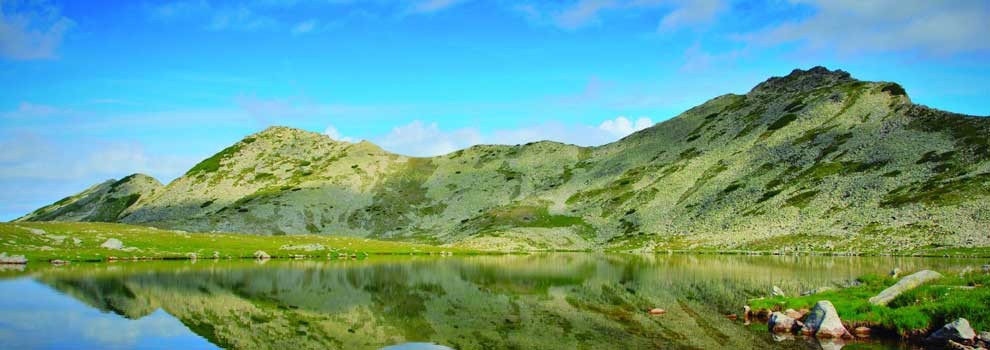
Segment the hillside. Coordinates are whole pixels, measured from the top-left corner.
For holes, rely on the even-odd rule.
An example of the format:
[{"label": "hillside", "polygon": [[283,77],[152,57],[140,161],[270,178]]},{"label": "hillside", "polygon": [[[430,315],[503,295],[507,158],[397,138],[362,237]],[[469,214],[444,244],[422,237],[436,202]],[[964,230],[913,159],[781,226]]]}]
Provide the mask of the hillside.
[{"label": "hillside", "polygon": [[880,252],[990,245],[990,119],[954,114],[913,104],[897,83],[858,81],[845,72],[817,67],[766,80],[744,95],[721,95],[676,117],[605,146],[587,148],[550,142],[511,146],[477,146],[433,158],[413,158],[389,153],[370,143],[338,142],[320,134],[276,126],[248,137],[196,165],[183,176],[157,190],[143,192],[118,215],[93,215],[92,203],[111,203],[106,182],[18,220],[102,220],[187,230],[283,234],[316,233],[463,245],[477,248],[564,249],[613,248],[634,249],[764,249]]},{"label": "hillside", "polygon": [[93,186],[75,195],[64,198],[50,205],[45,206],[14,221],[75,221],[98,222],[110,222],[118,220],[122,212],[140,199],[163,186],[160,182],[149,176],[142,174],[134,174],[119,180],[111,179]]}]

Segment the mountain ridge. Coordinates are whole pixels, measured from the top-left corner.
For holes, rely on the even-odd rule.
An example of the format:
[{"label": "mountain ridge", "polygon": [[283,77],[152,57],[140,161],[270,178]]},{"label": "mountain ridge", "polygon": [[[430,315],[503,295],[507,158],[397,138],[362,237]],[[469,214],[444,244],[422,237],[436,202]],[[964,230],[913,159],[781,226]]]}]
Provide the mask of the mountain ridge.
[{"label": "mountain ridge", "polygon": [[990,197],[990,120],[941,111],[913,104],[902,87],[892,82],[860,82],[845,71],[816,67],[765,80],[744,95],[724,94],[668,120],[603,146],[583,147],[548,141],[516,145],[478,145],[435,157],[409,157],[388,152],[369,142],[347,143],[320,134],[283,127],[271,127],[247,137],[191,168],[185,175],[160,188],[154,188],[121,211],[114,221],[181,229],[269,234],[322,233],[506,249],[587,249],[597,247],[632,249],[740,249],[767,247],[796,250],[883,250],[893,242],[911,247],[930,245],[960,246],[990,245],[982,227],[990,226],[990,210],[983,199]]}]

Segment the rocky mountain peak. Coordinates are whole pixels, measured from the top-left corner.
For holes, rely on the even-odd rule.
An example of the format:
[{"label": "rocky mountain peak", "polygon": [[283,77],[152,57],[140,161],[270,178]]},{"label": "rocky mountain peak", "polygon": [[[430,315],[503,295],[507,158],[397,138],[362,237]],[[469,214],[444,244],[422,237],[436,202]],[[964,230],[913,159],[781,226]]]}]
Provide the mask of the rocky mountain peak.
[{"label": "rocky mountain peak", "polygon": [[772,77],[753,88],[750,93],[751,95],[758,94],[782,94],[799,93],[819,88],[843,83],[857,81],[848,72],[841,70],[830,70],[821,66],[816,66],[807,70],[796,69],[786,76],[782,77]]}]

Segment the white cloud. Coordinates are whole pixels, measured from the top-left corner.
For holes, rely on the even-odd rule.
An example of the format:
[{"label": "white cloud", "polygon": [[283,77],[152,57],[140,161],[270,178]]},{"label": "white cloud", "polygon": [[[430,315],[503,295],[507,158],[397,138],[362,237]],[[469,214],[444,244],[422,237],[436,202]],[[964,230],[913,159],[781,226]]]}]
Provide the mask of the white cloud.
[{"label": "white cloud", "polygon": [[759,45],[775,45],[787,43],[799,43],[811,50],[836,50],[843,53],[902,51],[918,50],[924,53],[938,55],[990,50],[990,1],[947,1],[891,0],[860,1],[856,0],[795,0],[795,2],[810,5],[818,10],[815,14],[804,19],[782,23],[757,32],[740,35],[742,40]]},{"label": "white cloud", "polygon": [[311,19],[306,21],[301,22],[294,26],[291,31],[293,35],[299,35],[308,33],[312,32],[315,28],[317,23],[316,20]]},{"label": "white cloud", "polygon": [[613,135],[620,137],[623,137],[637,131],[648,128],[653,125],[652,119],[645,117],[640,117],[634,123],[622,115],[613,120],[607,120],[601,123],[598,128]]},{"label": "white cloud", "polygon": [[691,0],[680,2],[678,7],[662,18],[658,28],[661,31],[671,31],[679,29],[683,27],[706,23],[712,20],[727,7],[724,0]]},{"label": "white cloud", "polygon": [[[581,124],[567,124],[559,122],[549,122],[505,129],[496,129],[489,132],[482,132],[479,128],[470,127],[447,130],[441,129],[436,122],[428,123],[416,120],[408,124],[396,127],[385,134],[369,138],[373,142],[391,152],[413,156],[433,156],[445,154],[479,144],[503,144],[510,145],[541,141],[553,141],[584,146],[596,146],[615,141],[620,138],[653,125],[652,119],[645,117],[641,117],[634,121],[622,116],[607,120],[596,126]],[[331,124],[324,133],[333,138],[344,137]]]},{"label": "white cloud", "polygon": [[0,2],[0,55],[10,59],[22,60],[52,59],[57,57],[56,52],[63,40],[65,33],[74,26],[74,22],[70,19],[61,15],[58,8],[42,1],[26,3],[23,7],[15,4]]},{"label": "white cloud", "polygon": [[571,7],[566,9],[555,16],[555,22],[559,27],[567,29],[575,29],[597,21],[599,12],[603,10],[613,8],[619,5],[615,0],[580,0]]},{"label": "white cloud", "polygon": [[338,141],[351,142],[357,141],[353,138],[342,135],[337,128],[332,125],[328,125],[326,129],[324,130],[323,134],[329,137],[334,140]]}]

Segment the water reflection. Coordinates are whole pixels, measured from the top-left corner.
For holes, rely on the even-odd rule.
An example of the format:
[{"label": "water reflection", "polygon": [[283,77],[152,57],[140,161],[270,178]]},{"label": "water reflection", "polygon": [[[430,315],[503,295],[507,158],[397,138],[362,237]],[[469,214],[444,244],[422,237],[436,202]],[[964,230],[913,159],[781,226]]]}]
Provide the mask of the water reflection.
[{"label": "water reflection", "polygon": [[[135,336],[145,341],[169,326],[160,320],[165,315],[189,329],[181,332],[183,342],[202,338],[219,347],[253,349],[276,348],[376,349],[401,343],[406,350],[438,345],[461,349],[724,348],[813,348],[818,346],[803,339],[776,341],[763,329],[742,326],[741,320],[731,320],[724,315],[739,312],[746,299],[765,295],[773,284],[789,293],[847,282],[864,273],[883,273],[896,266],[906,270],[931,267],[949,272],[977,262],[939,259],[827,257],[655,256],[556,254],[532,256],[491,256],[456,258],[374,258],[363,261],[272,261],[262,266],[249,262],[222,261],[131,263],[78,265],[33,272],[35,280],[98,310],[105,311],[144,332]],[[19,328],[0,327],[0,345],[28,344],[41,334],[26,329],[42,330],[60,321],[22,319]],[[0,291],[15,290],[35,281],[19,279],[0,283]],[[655,307],[665,308],[666,315],[652,317],[645,311]],[[91,331],[111,337],[120,336],[113,328]],[[0,304],[5,314],[19,303]],[[54,303],[51,311],[66,307]],[[855,344],[885,347],[889,345]]]}]

